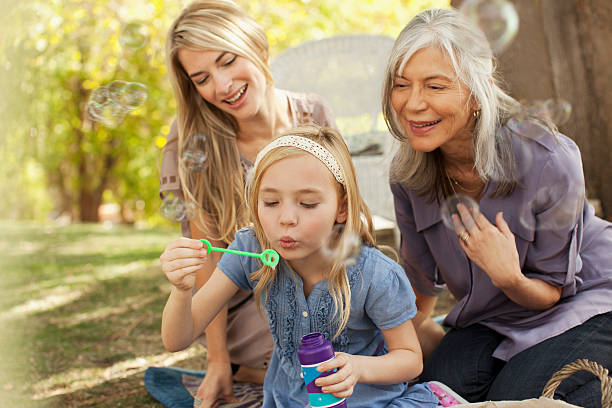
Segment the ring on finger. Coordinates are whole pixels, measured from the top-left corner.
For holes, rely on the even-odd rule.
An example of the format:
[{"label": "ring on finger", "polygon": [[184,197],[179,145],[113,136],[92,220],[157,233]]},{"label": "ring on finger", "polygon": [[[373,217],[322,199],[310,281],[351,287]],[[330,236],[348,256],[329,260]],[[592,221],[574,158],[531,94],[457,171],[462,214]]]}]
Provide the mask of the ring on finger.
[{"label": "ring on finger", "polygon": [[458,234],[459,238],[467,245],[470,237],[469,233],[465,231],[462,231],[462,232]]},{"label": "ring on finger", "polygon": [[197,408],[201,406],[202,402],[199,398],[195,397],[194,396],[194,401],[193,408]]}]

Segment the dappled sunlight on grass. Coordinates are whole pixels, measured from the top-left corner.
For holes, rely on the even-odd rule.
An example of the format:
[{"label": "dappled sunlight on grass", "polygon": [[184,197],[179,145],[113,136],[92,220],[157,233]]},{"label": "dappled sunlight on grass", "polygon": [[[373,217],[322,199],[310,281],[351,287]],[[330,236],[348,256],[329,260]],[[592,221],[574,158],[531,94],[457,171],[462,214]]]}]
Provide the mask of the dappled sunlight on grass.
[{"label": "dappled sunlight on grass", "polygon": [[65,305],[73,302],[83,296],[83,290],[71,290],[70,288],[63,286],[58,286],[49,290],[48,293],[37,299],[31,299],[8,310],[0,313],[0,322],[6,319],[10,319],[21,318],[27,315],[39,312],[48,311]]},{"label": "dappled sunlight on grass", "polygon": [[149,295],[145,296],[138,294],[125,299],[122,304],[116,305],[111,305],[99,307],[86,312],[82,312],[70,315],[58,317],[50,317],[49,322],[63,328],[72,327],[84,322],[108,318],[109,316],[113,316],[125,314],[128,312],[141,309],[156,300],[159,296],[155,295]]},{"label": "dappled sunlight on grass", "polygon": [[55,374],[43,380],[36,383],[32,386],[33,395],[33,399],[38,400],[62,394],[71,393],[86,388],[90,388],[111,380],[123,378],[142,372],[149,366],[153,365],[160,366],[174,365],[178,362],[194,357],[203,355],[204,351],[203,346],[195,344],[191,347],[181,352],[171,353],[167,352],[155,355],[143,356],[119,362],[109,367],[103,368],[94,367],[79,369],[72,369],[61,373]]}]

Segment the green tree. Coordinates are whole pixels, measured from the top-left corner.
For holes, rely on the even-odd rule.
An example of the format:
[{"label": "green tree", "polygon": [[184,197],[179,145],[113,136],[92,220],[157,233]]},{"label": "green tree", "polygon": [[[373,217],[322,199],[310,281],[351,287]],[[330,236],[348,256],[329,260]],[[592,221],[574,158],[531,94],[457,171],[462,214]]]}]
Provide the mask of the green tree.
[{"label": "green tree", "polygon": [[[68,213],[77,221],[98,221],[98,206],[105,200],[115,201],[127,210],[145,202],[144,212],[155,220],[159,203],[157,196],[160,153],[176,107],[165,73],[164,44],[167,27],[187,1],[163,0],[25,0],[19,3],[8,0],[0,18],[3,29],[0,39],[0,119],[5,135],[0,141],[0,182],[5,192],[5,199],[0,204],[0,217],[21,218],[42,218],[52,209],[57,213]],[[260,22],[269,35],[272,57],[289,46],[305,41],[343,33],[374,33],[395,36],[412,15],[425,7],[448,6],[448,0],[334,0],[238,0],[240,4]],[[107,112],[106,124],[93,121],[87,113],[87,103],[93,91],[117,80],[144,84],[149,92],[144,105],[128,113],[121,122]]]}]

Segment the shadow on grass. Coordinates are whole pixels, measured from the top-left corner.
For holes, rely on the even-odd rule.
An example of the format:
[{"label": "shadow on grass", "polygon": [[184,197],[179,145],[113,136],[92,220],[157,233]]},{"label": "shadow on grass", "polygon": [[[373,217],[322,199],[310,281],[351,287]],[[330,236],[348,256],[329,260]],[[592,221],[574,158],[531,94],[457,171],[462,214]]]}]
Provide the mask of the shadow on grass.
[{"label": "shadow on grass", "polygon": [[45,228],[29,224],[21,227],[15,224],[5,235],[8,240],[0,244],[3,248],[16,247],[15,255],[0,261],[3,272],[2,295],[0,299],[0,323],[5,334],[0,342],[1,354],[0,397],[7,396],[3,401],[16,401],[12,406],[103,407],[156,407],[160,406],[147,395],[142,382],[144,369],[149,365],[162,363],[169,358],[161,343],[160,334],[161,313],[171,287],[159,267],[158,258],[164,246],[174,235],[166,229],[145,231],[124,228],[108,231],[94,225],[71,226],[54,230],[46,237],[38,232]]}]

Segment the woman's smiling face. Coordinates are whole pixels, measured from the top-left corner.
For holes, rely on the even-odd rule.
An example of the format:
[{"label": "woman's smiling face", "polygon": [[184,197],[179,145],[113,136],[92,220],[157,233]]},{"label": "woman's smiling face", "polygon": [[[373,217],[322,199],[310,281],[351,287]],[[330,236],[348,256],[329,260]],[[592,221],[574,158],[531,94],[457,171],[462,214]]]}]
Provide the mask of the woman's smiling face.
[{"label": "woman's smiling face", "polygon": [[408,140],[414,149],[421,152],[430,152],[454,139],[459,135],[460,139],[471,138],[474,125],[474,116],[475,104],[471,98],[469,88],[459,81],[452,65],[450,57],[438,47],[429,47],[417,51],[406,63],[402,72],[397,74],[394,80],[391,96],[391,103],[403,127]]}]

